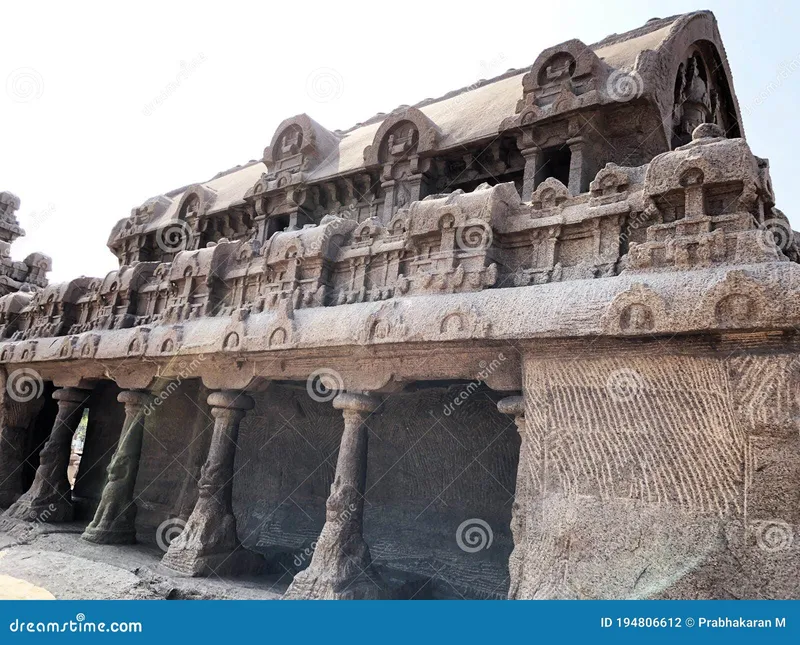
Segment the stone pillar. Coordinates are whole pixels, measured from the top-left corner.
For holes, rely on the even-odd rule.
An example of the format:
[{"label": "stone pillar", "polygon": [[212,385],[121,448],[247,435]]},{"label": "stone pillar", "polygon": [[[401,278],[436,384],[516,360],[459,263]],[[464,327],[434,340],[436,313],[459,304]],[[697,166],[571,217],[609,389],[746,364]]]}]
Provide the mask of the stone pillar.
[{"label": "stone pillar", "polygon": [[570,165],[568,185],[569,193],[574,196],[582,193],[588,191],[590,182],[588,168],[588,162],[586,148],[586,140],[582,137],[575,137],[570,139],[566,142],[570,149]]},{"label": "stone pillar", "polygon": [[536,187],[537,181],[537,176],[539,169],[539,162],[541,153],[541,149],[537,147],[523,149],[521,152],[525,160],[522,197],[522,201],[529,202]]},{"label": "stone pillar", "polygon": [[379,406],[375,398],[363,394],[341,393],[333,401],[334,407],[343,411],[344,429],[339,451],[334,482],[326,506],[326,521],[319,538],[309,567],[297,574],[285,597],[290,598],[335,599],[383,599],[388,597],[387,586],[373,566],[370,551],[363,537],[363,511],[366,488],[368,444],[368,430],[364,420]]},{"label": "stone pillar", "polygon": [[241,392],[233,390],[222,390],[209,395],[208,400],[215,422],[207,459],[203,467],[198,486],[199,490],[198,500],[182,533],[170,543],[169,548],[161,563],[170,569],[191,576],[230,573],[240,569],[249,553],[253,560],[259,557],[241,547],[236,534],[236,525],[232,505],[232,491],[234,471],[234,463],[239,426],[247,411],[254,407],[253,399]]},{"label": "stone pillar", "polygon": [[24,521],[53,523],[71,521],[73,516],[71,489],[67,476],[73,436],[81,420],[81,414],[90,394],[89,390],[68,387],[55,390],[53,397],[58,403],[58,412],[50,436],[40,454],[40,463],[31,488],[16,501],[5,513],[5,517]]},{"label": "stone pillar", "polygon": [[0,427],[0,508],[7,508],[11,505],[24,493],[23,486],[23,467],[26,456],[26,444],[28,440],[28,433],[34,420],[44,405],[44,397],[39,396],[29,401],[19,402],[12,400],[7,394],[2,427]]},{"label": "stone pillar", "polygon": [[525,419],[524,400],[522,396],[518,395],[501,399],[498,403],[498,409],[501,413],[513,416],[521,439],[515,493],[515,500],[512,507],[511,529],[514,544],[514,548],[509,558],[509,574],[510,578],[509,595],[510,599],[516,598],[519,585],[523,570],[523,561],[525,553],[525,549],[522,543],[526,534],[525,528],[526,516],[525,506],[519,501],[527,499],[526,488],[526,482],[530,481],[525,471],[529,462],[526,458],[527,446]]},{"label": "stone pillar", "polygon": [[82,536],[87,541],[104,544],[122,544],[135,543],[136,539],[135,525],[136,505],[134,501],[134,491],[141,453],[144,429],[144,409],[150,399],[149,392],[137,390],[122,391],[118,396],[118,401],[125,404],[125,419],[115,453],[108,467],[108,477],[102,493],[102,497],[93,520],[88,526]]}]

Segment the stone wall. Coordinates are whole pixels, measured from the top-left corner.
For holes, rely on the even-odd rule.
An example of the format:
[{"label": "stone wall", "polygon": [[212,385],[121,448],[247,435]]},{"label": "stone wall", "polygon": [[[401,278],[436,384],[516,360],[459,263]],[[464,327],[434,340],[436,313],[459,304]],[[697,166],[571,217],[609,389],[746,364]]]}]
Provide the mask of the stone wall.
[{"label": "stone wall", "polygon": [[790,355],[746,356],[722,352],[691,356],[679,353],[679,347],[655,344],[649,350],[608,356],[586,356],[573,362],[529,356],[524,367],[527,439],[522,449],[517,548],[511,558],[512,598],[654,598],[797,597],[797,503],[798,443],[793,386],[797,366]]},{"label": "stone wall", "polygon": [[[519,442],[513,422],[496,411],[496,396],[484,387],[471,391],[464,405],[447,407],[468,385],[435,388],[389,397],[387,405],[369,419],[370,436],[365,533],[376,562],[391,577],[421,584],[433,577],[417,597],[505,597],[508,586],[508,559],[512,546],[509,528]],[[308,566],[315,542],[325,521],[325,504],[332,482],[343,425],[341,414],[327,402],[317,402],[309,397],[304,386],[275,385],[255,396],[256,406],[241,423],[236,458],[233,496],[239,539],[248,549],[266,555],[271,570],[291,574]],[[196,494],[197,471],[190,475],[188,454],[192,435],[198,425],[210,431],[211,421],[205,417],[196,382],[186,381],[147,419],[142,459],[136,489],[141,499],[136,523],[141,537],[152,543],[157,525],[177,515],[181,495]],[[459,549],[456,532],[463,521],[476,518],[488,523],[492,533],[492,545],[472,553]]]}]

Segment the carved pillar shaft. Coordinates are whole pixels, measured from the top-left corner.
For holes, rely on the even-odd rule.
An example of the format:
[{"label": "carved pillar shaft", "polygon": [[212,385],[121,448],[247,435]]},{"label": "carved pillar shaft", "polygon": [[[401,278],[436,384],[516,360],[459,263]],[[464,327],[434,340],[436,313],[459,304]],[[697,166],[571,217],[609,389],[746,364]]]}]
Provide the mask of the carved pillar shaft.
[{"label": "carved pillar shaft", "polygon": [[366,487],[368,447],[368,430],[365,421],[378,405],[378,400],[362,394],[342,393],[334,399],[333,406],[343,411],[344,429],[338,456],[335,477],[326,506],[326,521],[319,538],[309,568],[297,574],[285,597],[292,598],[351,599],[378,599],[387,597],[386,585],[372,565],[371,553],[363,537],[363,512]]},{"label": "carved pillar shaft", "polygon": [[536,187],[541,153],[541,149],[536,146],[531,148],[527,148],[521,151],[525,161],[523,181],[522,201],[529,201]]},{"label": "carved pillar shaft", "polygon": [[23,495],[6,511],[5,516],[19,520],[50,523],[71,521],[73,516],[71,489],[67,476],[73,436],[80,422],[82,410],[89,396],[89,390],[66,387],[53,392],[53,398],[58,401],[58,411],[51,434],[40,454],[40,463],[31,488]]},{"label": "carved pillar shaft", "polygon": [[587,152],[586,142],[583,137],[577,137],[567,140],[570,150],[570,164],[568,186],[570,195],[577,195],[587,191],[589,187],[589,178]]},{"label": "carved pillar shaft", "polygon": [[528,451],[525,419],[524,400],[522,396],[511,396],[498,401],[498,408],[501,413],[513,416],[521,439],[515,494],[515,499],[512,508],[511,530],[514,543],[514,548],[509,558],[509,573],[510,579],[509,598],[516,598],[523,570],[524,546],[526,517],[528,512],[524,505],[529,498],[526,490],[529,479],[525,472],[528,467],[527,451]]},{"label": "carved pillar shaft", "polygon": [[703,217],[705,214],[703,188],[702,184],[691,184],[685,190],[685,215],[686,219],[699,218]]},{"label": "carved pillar shaft", "polygon": [[246,412],[254,407],[253,399],[238,391],[224,390],[210,394],[208,400],[215,422],[208,455],[198,485],[198,499],[183,531],[171,544],[162,561],[164,566],[185,574],[195,576],[232,571],[233,565],[241,562],[232,556],[237,550],[242,551],[236,533],[236,525],[232,504],[232,492],[236,446],[240,421],[244,418]]},{"label": "carved pillar shaft", "polygon": [[82,535],[83,539],[93,542],[109,544],[134,543],[136,539],[135,525],[136,507],[134,500],[134,491],[141,453],[144,430],[144,410],[150,399],[150,395],[147,391],[131,390],[121,392],[118,396],[118,401],[125,404],[125,419],[115,453],[108,467],[108,477],[97,509],[93,520]]},{"label": "carved pillar shaft", "polygon": [[41,395],[28,401],[14,401],[10,396],[6,396],[3,424],[0,428],[0,507],[7,508],[12,504],[24,493],[23,486],[23,467],[26,456],[26,446],[28,439],[28,432],[33,421],[41,410],[44,404],[44,399]]}]

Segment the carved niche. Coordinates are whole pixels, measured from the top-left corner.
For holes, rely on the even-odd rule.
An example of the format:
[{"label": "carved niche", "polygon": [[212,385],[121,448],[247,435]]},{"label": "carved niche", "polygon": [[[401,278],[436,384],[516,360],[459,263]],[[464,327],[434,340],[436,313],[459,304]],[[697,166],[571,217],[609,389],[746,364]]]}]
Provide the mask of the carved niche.
[{"label": "carved niche", "polygon": [[532,216],[537,218],[551,216],[570,196],[568,188],[560,181],[552,177],[549,177],[538,186],[531,196]]},{"label": "carved niche", "polygon": [[[283,121],[276,130],[270,144],[264,151],[263,160],[268,169],[267,179],[274,180],[281,174],[284,178],[283,185],[296,182],[291,176],[300,171],[307,171],[318,165],[326,159],[335,154],[338,149],[339,138],[306,115],[302,114]],[[282,185],[274,185],[269,188],[280,188]]]},{"label": "carved niche", "polygon": [[598,172],[594,179],[590,184],[590,206],[600,206],[618,202],[625,201],[628,195],[628,187],[630,183],[629,177],[620,167],[613,163],[607,163],[605,167]]},{"label": "carved niche", "polygon": [[579,40],[574,39],[544,50],[540,54],[522,80],[523,96],[518,102],[516,108],[516,116],[505,120],[501,126],[502,130],[525,125],[530,125],[542,118],[573,110],[597,100],[596,81],[597,72],[602,64],[600,60],[592,50]]},{"label": "carved niche", "polygon": [[602,318],[602,327],[604,332],[611,335],[626,334],[649,334],[661,329],[669,329],[666,303],[663,298],[645,283],[637,283],[615,297]]},{"label": "carved niche", "polygon": [[711,287],[703,297],[703,303],[699,314],[698,327],[705,328],[711,327],[726,328],[751,327],[780,317],[780,309],[769,304],[763,285],[741,269],[727,271],[724,277]]},{"label": "carved niche", "polygon": [[679,63],[675,75],[672,115],[672,144],[673,148],[686,144],[691,140],[693,131],[701,124],[710,123],[718,125],[733,138],[741,136],[734,104],[725,71],[715,46],[706,40],[690,46]]},{"label": "carved niche", "polygon": [[388,222],[398,210],[406,208],[413,202],[424,196],[423,183],[424,175],[430,170],[431,162],[423,155],[435,149],[440,133],[433,121],[416,108],[408,108],[392,115],[383,121],[376,133],[372,144],[364,149],[364,161],[367,168],[381,166],[381,185],[385,192],[383,221]]}]

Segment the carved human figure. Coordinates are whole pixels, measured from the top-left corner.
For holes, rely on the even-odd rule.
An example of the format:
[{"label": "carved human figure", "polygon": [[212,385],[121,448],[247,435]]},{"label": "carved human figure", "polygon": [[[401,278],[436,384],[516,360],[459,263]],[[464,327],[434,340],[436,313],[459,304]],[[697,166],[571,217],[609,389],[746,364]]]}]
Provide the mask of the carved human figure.
[{"label": "carved human figure", "polygon": [[373,566],[369,548],[363,537],[363,513],[367,474],[368,430],[365,421],[377,408],[379,402],[373,397],[362,394],[342,392],[333,401],[334,408],[342,410],[344,419],[344,430],[339,449],[335,477],[326,506],[326,521],[319,538],[309,567],[297,574],[286,594],[287,598],[349,599],[379,599],[389,597],[387,586]]},{"label": "carved human figure", "polygon": [[232,491],[236,445],[240,423],[246,413],[254,407],[254,400],[240,391],[232,390],[223,390],[209,394],[208,403],[215,421],[208,456],[202,470],[198,486],[199,492],[198,499],[182,533],[170,543],[169,548],[161,562],[164,566],[188,575],[196,576],[227,573],[232,571],[248,553],[241,548],[236,533],[236,524],[232,504]]},{"label": "carved human figure", "polygon": [[134,500],[134,490],[139,467],[144,429],[144,410],[150,398],[149,392],[138,390],[122,391],[118,396],[118,401],[125,404],[125,419],[115,453],[108,467],[108,477],[94,518],[83,533],[82,538],[90,542],[109,544],[134,543],[136,539],[134,523],[137,509]]},{"label": "carved human figure", "polygon": [[40,462],[32,486],[5,512],[5,517],[24,521],[53,523],[71,521],[73,516],[71,489],[67,474],[73,436],[81,420],[81,414],[89,395],[89,390],[68,387],[55,390],[53,397],[58,403],[58,411],[51,434],[40,454]]}]

